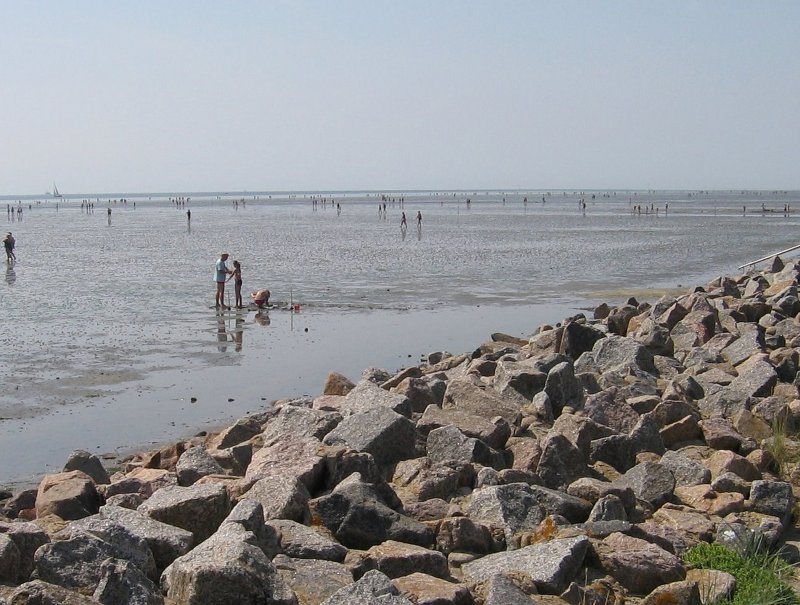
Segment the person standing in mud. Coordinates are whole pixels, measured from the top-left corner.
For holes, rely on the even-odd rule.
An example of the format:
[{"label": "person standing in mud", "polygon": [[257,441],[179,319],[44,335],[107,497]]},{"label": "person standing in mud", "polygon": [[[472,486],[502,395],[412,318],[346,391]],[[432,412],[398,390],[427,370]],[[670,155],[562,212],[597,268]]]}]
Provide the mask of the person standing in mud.
[{"label": "person standing in mud", "polygon": [[216,285],[215,306],[216,308],[227,309],[229,308],[224,303],[225,284],[232,271],[227,267],[226,262],[229,256],[227,253],[222,253],[216,262],[215,267],[215,278]]},{"label": "person standing in mud", "polygon": [[10,231],[9,231],[3,241],[4,247],[7,257],[7,261],[10,262],[16,261],[16,256],[14,251],[15,247],[15,239]]}]

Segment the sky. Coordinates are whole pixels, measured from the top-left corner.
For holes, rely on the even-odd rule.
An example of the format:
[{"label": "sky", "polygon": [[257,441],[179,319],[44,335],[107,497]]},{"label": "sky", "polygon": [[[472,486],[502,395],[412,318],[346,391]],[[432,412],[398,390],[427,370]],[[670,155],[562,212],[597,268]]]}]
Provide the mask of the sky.
[{"label": "sky", "polygon": [[296,0],[0,1],[0,195],[45,193],[56,182],[61,193],[118,192],[459,189],[800,189],[800,53],[797,47],[800,1],[648,1]]}]

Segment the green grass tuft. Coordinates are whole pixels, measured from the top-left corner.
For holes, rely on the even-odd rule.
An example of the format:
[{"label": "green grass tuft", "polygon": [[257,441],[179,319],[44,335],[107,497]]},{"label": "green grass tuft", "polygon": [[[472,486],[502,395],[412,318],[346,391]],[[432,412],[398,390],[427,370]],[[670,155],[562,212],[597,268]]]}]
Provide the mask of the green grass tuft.
[{"label": "green grass tuft", "polygon": [[718,544],[708,544],[702,543],[690,549],[686,555],[686,561],[698,568],[718,570],[732,574],[737,580],[735,592],[731,601],[724,601],[713,605],[800,605],[800,601],[795,593],[781,578],[790,572],[791,567],[778,556],[764,551],[756,542],[744,545],[741,554]]}]

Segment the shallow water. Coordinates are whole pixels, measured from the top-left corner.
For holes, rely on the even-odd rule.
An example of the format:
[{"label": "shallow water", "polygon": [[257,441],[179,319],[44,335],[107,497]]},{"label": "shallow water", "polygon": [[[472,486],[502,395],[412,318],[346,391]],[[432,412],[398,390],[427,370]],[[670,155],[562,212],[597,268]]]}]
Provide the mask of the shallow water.
[{"label": "shallow water", "polygon": [[[387,201],[387,219],[378,218],[378,197],[364,194],[337,195],[341,215],[329,204],[313,209],[310,199],[295,197],[249,199],[235,210],[230,199],[191,199],[192,221],[166,200],[129,196],[128,204],[113,203],[110,225],[104,202],[96,202],[94,214],[83,212],[76,200],[24,204],[23,220],[6,223],[17,239],[19,263],[8,268],[0,288],[0,345],[6,353],[0,360],[4,386],[0,402],[0,455],[7,463],[0,472],[0,482],[61,465],[67,452],[78,447],[101,452],[166,440],[237,417],[270,399],[320,391],[327,371],[339,368],[354,379],[367,364],[395,369],[410,362],[397,354],[404,347],[417,364],[419,354],[455,345],[461,353],[500,330],[529,335],[540,323],[557,321],[576,309],[629,289],[693,286],[721,274],[735,273],[737,266],[797,243],[797,214],[783,215],[784,203],[800,207],[797,193],[618,193],[609,197],[552,194],[542,204],[541,193],[504,194],[406,194],[404,206]],[[271,310],[269,327],[255,323],[253,312],[217,317],[213,306],[212,264],[222,249],[243,263],[244,292],[269,286],[277,304],[300,303],[301,314]],[[203,393],[196,407],[182,403],[192,393]],[[402,232],[398,223],[404,210],[410,226]],[[421,231],[414,218],[419,209],[424,217]]]}]

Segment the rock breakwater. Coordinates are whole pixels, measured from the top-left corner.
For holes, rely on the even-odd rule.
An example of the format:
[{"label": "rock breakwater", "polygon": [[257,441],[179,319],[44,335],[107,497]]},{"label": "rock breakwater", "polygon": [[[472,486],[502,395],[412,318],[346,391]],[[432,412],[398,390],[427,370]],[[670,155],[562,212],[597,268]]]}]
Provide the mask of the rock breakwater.
[{"label": "rock breakwater", "polygon": [[766,271],[719,279],[683,295],[640,304],[635,300],[540,328],[528,340],[497,333],[469,354],[432,353],[425,363],[393,373],[369,367],[356,382],[332,373],[319,397],[277,401],[269,412],[244,418],[222,431],[132,457],[111,477],[94,456],[76,451],[61,473],[46,476],[38,487],[5,498],[0,525],[0,604],[48,603],[123,605],[324,604],[510,605],[523,604],[701,603],[701,595],[736,590],[731,578],[691,571],[682,556],[701,541],[734,545],[749,540],[784,547],[793,523],[800,471],[794,464],[800,449],[790,427],[800,426],[800,266],[775,259]]}]

